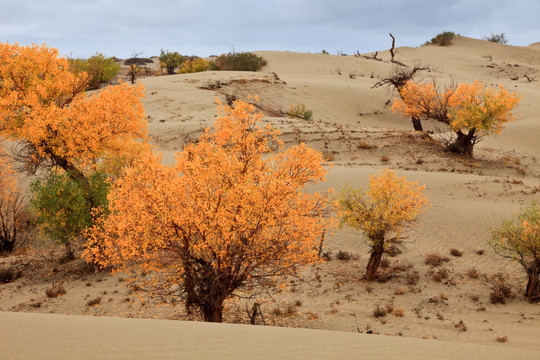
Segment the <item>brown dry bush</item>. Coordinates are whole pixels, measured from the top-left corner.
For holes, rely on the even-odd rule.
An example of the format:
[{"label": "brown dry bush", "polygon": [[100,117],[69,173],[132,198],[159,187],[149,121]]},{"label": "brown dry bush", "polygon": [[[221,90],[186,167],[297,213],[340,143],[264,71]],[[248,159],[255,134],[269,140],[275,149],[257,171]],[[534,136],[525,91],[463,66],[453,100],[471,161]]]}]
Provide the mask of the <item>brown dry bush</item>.
[{"label": "brown dry bush", "polygon": [[46,296],[50,298],[55,298],[62,295],[66,293],[66,291],[64,287],[62,282],[57,282],[52,285],[52,287],[45,290]]},{"label": "brown dry bush", "polygon": [[450,250],[450,254],[453,256],[457,257],[461,257],[463,254],[463,252],[457,249],[453,248]]},{"label": "brown dry bush", "polygon": [[420,275],[418,271],[415,271],[407,273],[405,280],[407,285],[416,285],[418,282],[420,278]]},{"label": "brown dry bush", "polygon": [[345,251],[339,250],[336,255],[336,259],[338,260],[347,261],[351,260],[354,257],[347,251]]},{"label": "brown dry bush", "polygon": [[98,297],[88,300],[86,304],[87,304],[88,307],[90,307],[98,305],[101,303],[101,297],[98,296]]},{"label": "brown dry bush", "polygon": [[448,262],[450,259],[448,257],[444,256],[438,252],[430,252],[425,255],[425,259],[424,260],[425,264],[436,267],[441,265],[445,262]]},{"label": "brown dry bush", "polygon": [[12,268],[8,267],[4,267],[6,268],[0,268],[0,283],[9,283],[14,281],[22,276],[22,272],[21,271],[17,271]]},{"label": "brown dry bush", "polygon": [[377,318],[383,317],[387,315],[388,313],[392,313],[394,310],[394,308],[392,304],[391,303],[387,303],[387,304],[383,306],[380,304],[379,303],[373,311],[374,316]]},{"label": "brown dry bush", "polygon": [[392,314],[396,317],[403,317],[405,313],[404,309],[400,307],[399,307],[395,309],[394,310]]},{"label": "brown dry bush", "polygon": [[469,278],[474,279],[478,279],[480,277],[480,273],[476,268],[472,267],[466,271],[466,274]]},{"label": "brown dry bush", "polygon": [[501,337],[497,337],[496,340],[497,342],[504,343],[508,342],[508,338],[507,336],[503,336]]},{"label": "brown dry bush", "polygon": [[513,296],[511,287],[506,281],[507,276],[502,273],[498,273],[491,276],[489,280],[491,284],[492,288],[492,292],[490,294],[490,299],[491,303],[496,304],[500,303],[501,304],[505,304],[507,298],[511,298]]},{"label": "brown dry bush", "polygon": [[449,275],[449,273],[448,269],[444,268],[440,268],[436,270],[430,269],[427,274],[431,275],[431,276],[434,281],[441,282],[445,279],[448,279]]},{"label": "brown dry bush", "polygon": [[402,287],[399,287],[394,290],[394,295],[402,295],[406,293],[406,289]]}]

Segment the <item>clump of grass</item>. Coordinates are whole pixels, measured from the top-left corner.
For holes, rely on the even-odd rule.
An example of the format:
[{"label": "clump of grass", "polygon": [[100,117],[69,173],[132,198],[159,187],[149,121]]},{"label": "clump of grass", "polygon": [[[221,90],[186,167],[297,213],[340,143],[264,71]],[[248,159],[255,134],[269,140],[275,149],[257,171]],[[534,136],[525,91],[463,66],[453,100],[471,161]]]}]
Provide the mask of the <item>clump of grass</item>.
[{"label": "clump of grass", "polygon": [[500,343],[504,343],[508,342],[508,337],[506,336],[500,336],[502,337],[498,337],[497,336],[496,341]]},{"label": "clump of grass", "polygon": [[88,307],[96,306],[100,304],[102,299],[99,295],[98,297],[91,299],[88,300],[86,304],[87,304]]},{"label": "clump of grass", "polygon": [[372,293],[373,289],[373,286],[368,283],[368,285],[367,283],[364,287],[367,293]]},{"label": "clump of grass", "polygon": [[394,295],[402,295],[406,293],[406,289],[402,287],[399,287],[394,290]]},{"label": "clump of grass", "polygon": [[380,262],[379,266],[382,268],[389,268],[390,264],[390,260],[387,258],[385,257],[381,259]]},{"label": "clump of grass", "polygon": [[458,323],[454,323],[454,327],[459,329],[458,330],[461,332],[463,332],[467,331],[467,328],[465,324],[461,319]]},{"label": "clump of grass", "polygon": [[389,162],[390,158],[388,157],[390,156],[384,155],[382,157],[381,155],[380,161],[384,163],[385,163]]},{"label": "clump of grass", "polygon": [[443,32],[438,34],[429,41],[423,44],[423,46],[430,45],[448,46],[452,44],[452,41],[456,35],[454,32],[446,31]]},{"label": "clump of grass", "polygon": [[474,279],[478,279],[480,277],[480,273],[476,268],[472,267],[466,271],[466,274],[469,278]]},{"label": "clump of grass", "polygon": [[405,313],[404,309],[400,307],[397,308],[393,310],[395,311],[392,312],[393,316],[398,317],[403,317]]},{"label": "clump of grass", "polygon": [[418,271],[408,272],[405,278],[406,284],[409,285],[415,285],[418,283],[420,276],[419,272]]},{"label": "clump of grass", "polygon": [[3,267],[5,268],[0,268],[0,283],[9,283],[14,281],[22,276],[22,272],[20,271],[16,271],[9,267]]},{"label": "clump of grass", "polygon": [[368,150],[377,147],[366,142],[362,141],[357,144],[357,148],[360,149]]},{"label": "clump of grass", "polygon": [[322,153],[322,155],[324,160],[329,162],[334,160],[335,156],[336,155],[332,152],[330,151],[326,151]]},{"label": "clump of grass", "polygon": [[455,248],[453,248],[450,250],[450,254],[453,256],[457,257],[461,257],[463,254],[463,252]]},{"label": "clump of grass", "polygon": [[45,290],[46,296],[50,298],[55,298],[62,295],[66,293],[66,291],[64,287],[62,282],[57,282],[52,285],[52,287]]},{"label": "clump of grass", "polygon": [[272,311],[272,314],[276,316],[280,316],[283,315],[283,311],[279,305],[275,307],[274,307]]},{"label": "clump of grass", "polygon": [[478,302],[480,298],[478,294],[472,294],[471,293],[470,298],[473,302]]},{"label": "clump of grass", "polygon": [[476,252],[477,255],[482,255],[484,254],[484,250],[482,249],[477,249]]},{"label": "clump of grass", "polygon": [[445,268],[440,268],[436,270],[430,270],[429,274],[431,275],[433,280],[438,282],[442,282],[442,280],[447,279],[449,275],[449,271]]},{"label": "clump of grass", "polygon": [[387,303],[387,304],[383,306],[380,304],[379,303],[373,311],[374,316],[377,318],[383,317],[387,315],[388,313],[392,313],[394,311],[394,307],[393,304],[389,303]]},{"label": "clump of grass", "polygon": [[347,251],[345,251],[339,250],[336,255],[336,258],[337,260],[348,261],[352,259],[352,254]]},{"label": "clump of grass", "polygon": [[449,261],[448,257],[444,256],[438,252],[430,252],[425,255],[425,259],[424,260],[425,264],[435,267],[442,265],[444,262],[448,262]]},{"label": "clump of grass", "polygon": [[492,291],[490,294],[490,299],[491,303],[496,304],[506,304],[506,299],[513,296],[511,288],[506,281],[506,274],[498,273],[491,276],[490,281],[492,287]]}]

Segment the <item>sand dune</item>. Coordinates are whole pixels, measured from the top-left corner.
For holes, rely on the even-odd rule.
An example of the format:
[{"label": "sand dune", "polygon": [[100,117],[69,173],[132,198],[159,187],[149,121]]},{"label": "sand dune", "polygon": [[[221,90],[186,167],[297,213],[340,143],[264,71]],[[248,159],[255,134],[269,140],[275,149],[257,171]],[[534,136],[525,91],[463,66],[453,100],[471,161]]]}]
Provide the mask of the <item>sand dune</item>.
[{"label": "sand dune", "polygon": [[[286,147],[302,141],[334,158],[327,182],[311,189],[340,188],[344,185],[365,186],[370,175],[384,168],[397,169],[399,174],[426,185],[431,207],[425,211],[417,228],[407,233],[405,241],[399,246],[401,253],[389,259],[391,266],[410,264],[410,269],[397,272],[390,282],[367,285],[360,280],[369,252],[360,235],[341,229],[327,239],[325,250],[333,254],[346,250],[355,256],[349,261],[333,260],[306,270],[307,283],[290,281],[285,292],[274,288],[264,304],[267,324],[341,331],[337,332],[155,320],[114,319],[0,312],[1,354],[10,358],[168,358],[180,354],[187,358],[430,358],[456,358],[495,359],[501,358],[540,359],[540,307],[523,301],[524,275],[521,267],[495,255],[488,245],[489,228],[512,216],[532,200],[540,200],[540,43],[521,48],[458,36],[450,47],[397,48],[396,59],[404,63],[427,65],[432,70],[419,73],[418,79],[464,82],[480,81],[493,86],[500,84],[522,95],[518,121],[507,125],[500,136],[490,136],[475,147],[475,159],[465,159],[442,151],[436,140],[413,133],[411,122],[389,111],[395,93],[371,86],[394,70],[388,50],[377,53],[378,60],[363,57],[264,51],[256,52],[269,62],[260,72],[211,72],[140,79],[146,89],[145,107],[152,139],[168,164],[185,143],[196,140],[203,128],[211,126],[216,113],[215,101],[259,95],[261,107],[286,109],[301,102],[314,112],[312,121],[269,116],[264,120],[280,129]],[[18,266],[26,274],[14,283],[0,285],[0,306],[2,310],[189,320],[181,306],[165,308],[140,303],[115,277],[82,273],[75,264],[61,264],[30,254],[0,260],[0,264]],[[433,250],[447,255],[453,247],[464,253],[448,262],[449,279],[434,282],[423,255]],[[503,271],[515,294],[505,305],[490,304],[490,275]],[[390,302],[405,309],[405,316],[376,319],[373,315],[373,306]],[[226,321],[246,323],[243,301],[228,303]],[[63,280],[68,294],[49,300],[43,290],[54,282]],[[275,307],[284,306],[301,299],[291,316],[273,315]],[[416,285],[408,285],[406,275],[416,270],[420,276]],[[98,296],[104,297],[99,306],[87,306],[87,299]],[[357,328],[370,328],[380,336],[357,334]],[[474,267],[483,275],[476,280],[466,274]],[[497,343],[496,338],[508,336],[508,343]],[[437,131],[435,124],[425,123],[426,129]],[[404,289],[404,295],[396,295],[398,287]]]}]

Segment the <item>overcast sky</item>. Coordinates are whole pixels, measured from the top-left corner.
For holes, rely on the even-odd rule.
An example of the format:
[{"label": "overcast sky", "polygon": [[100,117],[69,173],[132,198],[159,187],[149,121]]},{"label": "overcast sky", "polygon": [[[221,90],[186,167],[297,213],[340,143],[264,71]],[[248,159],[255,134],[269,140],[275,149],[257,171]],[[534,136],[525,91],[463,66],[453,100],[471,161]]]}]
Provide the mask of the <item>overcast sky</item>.
[{"label": "overcast sky", "polygon": [[397,37],[397,46],[419,46],[441,31],[450,31],[474,38],[481,38],[492,33],[505,33],[510,44],[523,46],[540,41],[540,0],[263,0],[257,1],[233,0],[38,0],[0,0],[0,41],[18,42],[22,44],[44,43],[59,49],[62,54],[74,57],[88,57],[98,52],[127,59],[134,52],[142,52],[142,56],[158,55],[161,49],[177,51],[185,55],[207,56],[232,51],[278,50],[305,52],[319,52],[324,49],[334,54],[340,51],[344,53],[365,52],[388,49],[390,44],[389,31]]}]

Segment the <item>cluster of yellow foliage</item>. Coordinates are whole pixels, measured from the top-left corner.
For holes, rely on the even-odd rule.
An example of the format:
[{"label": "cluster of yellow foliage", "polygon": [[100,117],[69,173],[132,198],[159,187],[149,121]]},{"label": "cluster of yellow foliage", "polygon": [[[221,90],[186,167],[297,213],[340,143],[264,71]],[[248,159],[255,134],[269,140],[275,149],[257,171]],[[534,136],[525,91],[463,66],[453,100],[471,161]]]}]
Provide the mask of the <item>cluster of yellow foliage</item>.
[{"label": "cluster of yellow foliage", "polygon": [[9,139],[27,144],[32,149],[31,158],[27,161],[40,162],[45,159],[82,168],[94,165],[102,158],[124,156],[133,149],[133,138],[146,139],[146,124],[143,120],[144,110],[140,101],[143,96],[142,86],[133,87],[126,84],[108,87],[89,96],[85,91],[89,78],[85,72],[71,71],[69,63],[65,58],[59,57],[57,50],[43,45],[19,46],[18,44],[0,43],[0,78],[2,82],[0,89],[0,134]]},{"label": "cluster of yellow foliage", "polygon": [[183,62],[179,70],[178,71],[179,74],[194,73],[207,71],[210,67],[210,62],[202,58],[197,58],[193,60],[187,60]]},{"label": "cluster of yellow foliage", "polygon": [[128,169],[109,194],[109,215],[91,233],[85,257],[104,266],[130,267],[132,262],[137,262],[143,271],[164,275],[158,289],[183,286],[188,305],[195,305],[201,308],[207,321],[221,321],[222,302],[237,288],[252,280],[293,273],[297,267],[317,260],[317,240],[333,223],[326,217],[330,204],[326,193],[304,193],[304,185],[324,181],[325,171],[320,153],[303,144],[272,154],[269,141],[280,133],[269,126],[260,126],[261,115],[253,106],[238,100],[233,106],[221,105],[214,131],[205,131],[198,143],[188,145],[177,157],[175,167],[163,166],[158,156],[148,155]]},{"label": "cluster of yellow foliage", "polygon": [[446,123],[451,129],[457,132],[466,129],[486,134],[491,133],[500,133],[504,124],[515,120],[516,116],[512,112],[519,102],[519,96],[506,90],[500,85],[498,91],[476,82],[472,84],[461,84],[456,87],[451,86],[443,91],[439,90],[434,82],[425,84],[408,81],[400,91],[401,98],[396,98],[392,108],[393,112],[400,112],[405,116],[436,120]]}]

